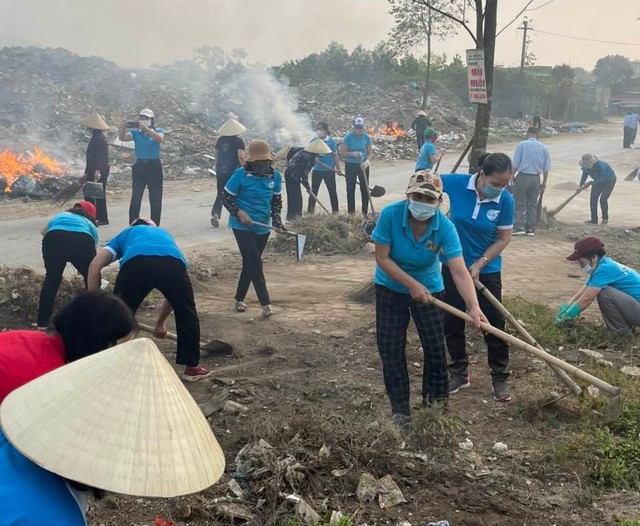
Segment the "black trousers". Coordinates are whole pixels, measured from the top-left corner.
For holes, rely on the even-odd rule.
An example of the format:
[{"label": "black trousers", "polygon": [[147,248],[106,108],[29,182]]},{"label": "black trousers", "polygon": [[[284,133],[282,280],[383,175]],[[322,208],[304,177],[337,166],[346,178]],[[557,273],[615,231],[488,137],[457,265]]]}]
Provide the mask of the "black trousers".
[{"label": "black trousers", "polygon": [[244,301],[248,292],[249,288],[252,282],[259,301],[262,306],[270,305],[271,301],[269,296],[263,271],[262,254],[269,238],[269,233],[260,235],[250,231],[233,229],[233,232],[237,242],[242,258],[242,270],[239,279],[235,299],[237,301]]},{"label": "black trousers", "polygon": [[211,212],[211,216],[217,215],[219,219],[221,216],[223,205],[222,200],[224,188],[226,185],[232,174],[233,173],[216,173],[216,179],[217,193]]},{"label": "black trousers", "polygon": [[[339,211],[339,207],[336,184],[336,175],[334,171],[320,171],[314,170],[312,173],[312,192],[317,196],[322,182],[324,181],[328,191],[331,204],[332,212],[337,214]],[[315,200],[310,195],[308,206],[308,213],[314,213],[315,209]]]},{"label": "black trousers", "polygon": [[418,149],[418,153],[419,152],[426,141],[426,137],[424,135],[424,130],[420,131],[416,130],[416,140]]},{"label": "black trousers", "polygon": [[[382,362],[385,386],[391,405],[393,414],[410,415],[410,391],[406,357],[407,329],[412,317],[422,345],[424,356],[422,386],[423,401],[427,403],[446,400],[448,396],[448,379],[446,359],[445,340],[442,311],[433,305],[424,305],[411,300],[410,295],[397,292],[380,285],[376,285],[376,322],[377,346]],[[442,299],[442,294],[433,294],[437,298]]]},{"label": "black trousers", "polygon": [[285,182],[287,198],[287,207],[286,220],[290,221],[302,216],[303,210],[303,206],[302,185],[300,181],[296,179],[286,179]]},{"label": "black trousers", "polygon": [[196,307],[192,285],[184,263],[178,259],[168,256],[138,256],[126,261],[121,268],[116,280],[114,291],[128,306],[135,313],[147,295],[154,289],[159,290],[170,304],[174,312],[177,334],[178,338],[176,363],[190,367],[197,366],[200,360],[200,325]]},{"label": "black trousers", "polygon": [[365,217],[368,213],[369,199],[367,188],[370,172],[368,166],[366,170],[366,180],[360,165],[356,163],[345,163],[345,169],[347,196],[347,205],[348,213],[355,213],[355,198],[356,180],[360,181],[360,189],[362,204],[362,212]]},{"label": "black trousers", "polygon": [[599,201],[602,212],[602,219],[607,221],[609,217],[608,210],[608,199],[611,195],[616,183],[615,179],[602,182],[594,182],[591,189],[590,200],[591,219],[594,223],[598,221],[598,203]]},{"label": "black trousers", "polygon": [[[107,182],[109,175],[110,170],[111,169],[107,168],[106,172],[100,172],[100,177],[97,182],[101,183],[103,188],[104,199],[85,198],[86,201],[93,203],[96,208],[97,213],[95,218],[100,222],[108,222],[108,217],[106,195],[106,188]],[[87,181],[91,182],[95,182],[95,174],[87,174]]]},{"label": "black trousers", "polygon": [[46,273],[40,294],[37,324],[39,328],[48,326],[52,313],[56,295],[62,280],[64,270],[67,263],[71,263],[83,277],[86,285],[89,266],[96,254],[95,242],[92,236],[84,233],[59,230],[48,231],[42,242],[42,251]]},{"label": "black trousers", "polygon": [[[444,313],[444,320],[447,345],[451,361],[449,368],[450,373],[467,377],[469,360],[466,351],[465,322],[452,314]],[[508,367],[509,361],[509,352],[508,345],[495,336],[485,333],[484,338],[487,345],[488,355],[488,362],[493,379],[507,379],[509,375]],[[458,292],[449,268],[443,264],[443,275],[445,287],[445,302],[461,310],[465,311],[465,302]],[[479,293],[478,297],[481,308],[491,325],[501,330],[505,329],[505,322],[503,317],[483,295]],[[501,284],[501,272],[480,274],[480,281],[500,302],[502,289]]]},{"label": "black trousers", "polygon": [[637,128],[627,127],[625,126],[623,129],[623,148],[627,149],[631,147],[631,143],[633,143],[637,132]]},{"label": "black trousers", "polygon": [[161,161],[157,160],[138,160],[132,167],[132,194],[129,212],[129,221],[130,223],[139,217],[143,195],[146,187],[148,189],[151,219],[159,226],[161,218],[163,190],[163,173]]}]

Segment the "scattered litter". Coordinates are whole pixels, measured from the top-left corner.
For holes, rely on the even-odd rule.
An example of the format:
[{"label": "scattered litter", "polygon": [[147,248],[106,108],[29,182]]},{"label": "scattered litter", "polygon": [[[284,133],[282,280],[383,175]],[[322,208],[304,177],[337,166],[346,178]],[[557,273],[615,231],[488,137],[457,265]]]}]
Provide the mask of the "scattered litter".
[{"label": "scattered litter", "polygon": [[233,521],[237,520],[252,521],[256,518],[251,512],[248,507],[236,502],[218,500],[214,506],[215,511],[220,515],[232,520]]},{"label": "scattered litter", "polygon": [[239,414],[247,412],[249,409],[245,406],[236,402],[227,399],[223,406],[223,410],[230,413],[235,414]]},{"label": "scattered litter", "polygon": [[587,391],[590,397],[591,396],[593,398],[598,398],[600,395],[600,390],[596,387],[591,385],[587,387]]},{"label": "scattered litter", "polygon": [[458,444],[459,448],[464,451],[470,451],[472,450],[474,446],[473,442],[469,439],[468,438]]},{"label": "scattered litter", "polygon": [[371,474],[367,473],[363,473],[360,479],[358,486],[356,490],[356,494],[358,499],[361,503],[367,503],[373,501],[378,493],[378,483],[376,479]]},{"label": "scattered litter", "polygon": [[600,352],[582,348],[578,348],[578,352],[585,356],[596,360],[599,359],[603,359],[604,355]]},{"label": "scattered litter", "polygon": [[305,501],[303,499],[299,499],[296,505],[296,513],[304,523],[308,526],[313,526],[319,523],[321,519],[320,515]]},{"label": "scattered litter", "polygon": [[407,502],[402,492],[396,483],[390,475],[387,475],[378,481],[379,504],[382,509],[386,509]]},{"label": "scattered litter", "polygon": [[628,376],[635,377],[640,377],[640,367],[634,366],[625,366],[621,368],[621,372],[628,375]]},{"label": "scattered litter", "polygon": [[500,442],[496,442],[492,447],[492,451],[498,454],[503,454],[507,452],[508,450],[508,446],[504,443]]},{"label": "scattered litter", "polygon": [[238,498],[241,499],[245,498],[244,497],[244,492],[239,484],[235,479],[231,479],[228,483],[227,485],[232,493]]}]

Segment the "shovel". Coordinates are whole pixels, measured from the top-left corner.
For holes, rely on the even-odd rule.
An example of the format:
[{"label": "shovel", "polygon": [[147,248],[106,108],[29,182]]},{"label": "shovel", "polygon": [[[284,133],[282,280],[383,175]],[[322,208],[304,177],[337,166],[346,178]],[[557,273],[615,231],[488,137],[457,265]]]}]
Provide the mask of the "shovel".
[{"label": "shovel", "polygon": [[[301,261],[306,242],[306,235],[299,234],[292,231],[285,230],[284,234],[296,237],[295,238],[296,244],[296,260]],[[259,226],[273,230],[277,232],[277,229],[271,225],[253,221],[253,224]]]},{"label": "shovel", "polygon": [[[229,344],[215,339],[205,343],[200,342],[200,349],[204,352],[206,352],[212,355],[221,356],[228,356],[233,354],[233,347]],[[143,323],[138,323],[138,328],[149,333],[154,334],[154,327]],[[176,334],[171,332],[166,332],[166,338],[173,341],[178,341],[178,338]]]},{"label": "shovel", "polygon": [[[386,193],[386,188],[376,185],[370,189],[370,193],[371,197],[375,197],[376,198],[384,196]],[[317,161],[317,165],[318,164],[329,171],[336,172],[339,176],[346,177],[345,174],[331,167],[320,161]],[[356,180],[356,184],[360,184],[358,180]]]},{"label": "shovel", "polygon": [[[540,350],[544,351],[543,347],[538,343],[528,331],[524,328],[504,305],[478,280],[474,280],[475,285],[478,290],[500,313],[513,326],[523,339]],[[582,389],[568,376],[566,372],[553,365],[548,364],[551,369],[573,394],[580,395]]]}]

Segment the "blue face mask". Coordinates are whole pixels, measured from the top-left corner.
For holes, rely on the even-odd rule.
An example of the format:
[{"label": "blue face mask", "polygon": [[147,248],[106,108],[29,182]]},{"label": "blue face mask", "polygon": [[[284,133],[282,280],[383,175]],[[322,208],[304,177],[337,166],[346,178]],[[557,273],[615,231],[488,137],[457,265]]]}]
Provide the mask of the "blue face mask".
[{"label": "blue face mask", "polygon": [[500,196],[504,189],[500,188],[497,188],[488,184],[485,184],[482,190],[482,191],[486,198],[490,199],[494,199]]},{"label": "blue face mask", "polygon": [[408,207],[411,214],[416,220],[421,221],[425,221],[429,219],[434,216],[437,210],[438,206],[437,204],[424,203],[410,199]]}]

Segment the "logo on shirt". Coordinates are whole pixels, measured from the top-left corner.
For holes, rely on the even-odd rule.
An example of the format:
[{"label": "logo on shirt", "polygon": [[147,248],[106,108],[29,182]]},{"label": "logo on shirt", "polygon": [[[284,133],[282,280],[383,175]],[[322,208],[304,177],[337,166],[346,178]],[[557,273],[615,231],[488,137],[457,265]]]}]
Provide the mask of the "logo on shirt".
[{"label": "logo on shirt", "polygon": [[497,221],[500,215],[500,211],[499,210],[491,209],[487,211],[487,218],[491,221]]},{"label": "logo on shirt", "polygon": [[429,250],[433,251],[434,252],[438,252],[440,251],[442,247],[441,246],[434,243],[433,241],[429,240],[425,242],[425,247]]},{"label": "logo on shirt", "polygon": [[269,181],[267,182],[267,186],[269,189],[273,189],[275,186],[275,182],[273,181]]}]

